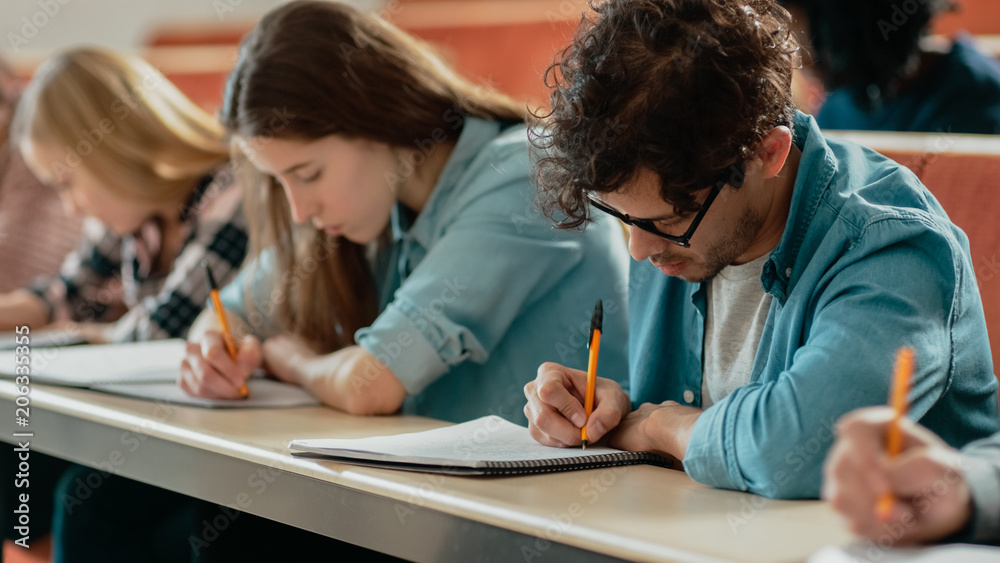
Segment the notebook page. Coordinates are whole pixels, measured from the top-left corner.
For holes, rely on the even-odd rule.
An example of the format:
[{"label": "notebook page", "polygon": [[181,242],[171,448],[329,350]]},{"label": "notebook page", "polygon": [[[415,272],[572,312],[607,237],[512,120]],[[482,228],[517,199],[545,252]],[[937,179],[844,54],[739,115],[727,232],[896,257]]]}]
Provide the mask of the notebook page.
[{"label": "notebook page", "polygon": [[[135,343],[79,346],[59,348],[41,348],[30,346],[30,374],[33,382],[85,387],[108,383],[139,381],[176,381],[185,348],[185,341],[178,339]],[[10,377],[15,375],[16,359],[14,350],[0,351],[0,374]]]},{"label": "notebook page", "polygon": [[146,399],[179,405],[212,408],[280,408],[304,406],[317,406],[322,403],[315,397],[300,387],[272,380],[252,379],[247,382],[250,395],[247,399],[229,400],[207,399],[188,395],[174,383],[104,384],[93,386],[95,390],[129,397]]},{"label": "notebook page", "polygon": [[78,332],[55,330],[40,329],[36,330],[31,330],[29,334],[25,335],[19,335],[15,332],[0,332],[0,350],[13,350],[18,346],[22,346],[26,335],[30,347],[55,347],[82,344],[86,342]]},{"label": "notebook page", "polygon": [[290,450],[357,459],[471,467],[481,466],[483,462],[508,461],[529,461],[580,458],[619,453],[615,448],[593,447],[586,450],[574,448],[557,448],[541,445],[530,436],[528,429],[509,422],[497,416],[488,416],[464,423],[429,431],[358,439],[313,439],[292,441],[289,446]]}]

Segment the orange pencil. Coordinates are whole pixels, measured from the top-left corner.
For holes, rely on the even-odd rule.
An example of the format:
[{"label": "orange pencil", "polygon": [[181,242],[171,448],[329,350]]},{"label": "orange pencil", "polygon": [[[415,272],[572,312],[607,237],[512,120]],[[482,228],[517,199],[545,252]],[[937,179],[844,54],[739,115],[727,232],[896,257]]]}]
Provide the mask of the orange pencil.
[{"label": "orange pencil", "polygon": [[[902,434],[899,426],[901,420],[906,414],[908,407],[907,399],[914,362],[914,352],[912,348],[903,346],[897,351],[893,386],[890,399],[894,414],[889,427],[887,441],[887,447],[889,458],[894,457],[899,454],[902,448]],[[880,520],[884,522],[888,520],[892,510],[893,498],[892,494],[887,492],[878,500],[877,513]]]},{"label": "orange pencil", "polygon": [[[210,288],[210,296],[219,321],[221,325],[223,337],[228,354],[232,359],[236,360],[237,351],[219,295],[219,290],[206,260],[203,264],[205,268]],[[246,399],[249,395],[249,391],[247,386],[244,382],[240,389],[241,395]]]},{"label": "orange pencil", "polygon": [[[588,420],[592,413],[596,386],[596,376],[603,318],[603,310],[602,301],[598,300],[595,306],[591,324],[591,335],[588,347],[590,348],[587,377],[587,384],[585,400],[585,412]],[[586,449],[589,442],[585,423],[581,430],[582,449]]]}]

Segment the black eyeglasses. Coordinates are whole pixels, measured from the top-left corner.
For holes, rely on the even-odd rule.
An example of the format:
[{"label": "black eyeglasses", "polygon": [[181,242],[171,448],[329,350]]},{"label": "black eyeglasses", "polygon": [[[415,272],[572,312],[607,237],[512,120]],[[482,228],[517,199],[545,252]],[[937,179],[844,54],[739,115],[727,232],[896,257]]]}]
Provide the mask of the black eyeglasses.
[{"label": "black eyeglasses", "polygon": [[745,165],[739,164],[730,167],[720,173],[710,192],[691,222],[685,233],[679,236],[661,232],[655,225],[655,221],[647,219],[633,218],[628,215],[608,206],[591,193],[588,194],[588,198],[594,207],[618,219],[624,223],[663,238],[675,244],[685,248],[690,248],[690,240],[707,211],[716,197],[727,183],[737,188],[742,186],[745,174]]}]

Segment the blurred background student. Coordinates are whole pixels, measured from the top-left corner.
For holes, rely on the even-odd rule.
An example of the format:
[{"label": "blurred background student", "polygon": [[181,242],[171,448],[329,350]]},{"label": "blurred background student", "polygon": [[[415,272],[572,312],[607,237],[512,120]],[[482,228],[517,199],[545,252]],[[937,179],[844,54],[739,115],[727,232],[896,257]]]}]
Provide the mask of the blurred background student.
[{"label": "blurred background student", "polygon": [[948,0],[926,0],[907,2],[896,0],[779,0],[792,13],[800,42],[807,47],[803,55],[803,75],[815,77],[827,92],[815,118],[822,129],[832,129],[989,134],[1000,134],[1000,61],[978,50],[969,36],[961,33],[941,46],[927,42],[931,26],[937,17],[955,6]]},{"label": "blurred background student", "polygon": [[[37,278],[32,285],[0,296],[0,324],[5,330],[23,324],[35,329],[57,320],[75,321],[80,331],[91,341],[127,341],[183,337],[210,296],[202,261],[208,261],[219,280],[231,280],[246,253],[247,239],[241,192],[234,181],[222,126],[193,104],[143,60],[96,49],[77,49],[56,56],[40,68],[18,104],[10,141],[24,156],[27,166],[44,185],[56,191],[66,209],[89,218],[80,245],[65,260],[58,276]],[[31,457],[32,536],[41,537],[49,526],[53,486],[69,463],[34,452]],[[6,536],[12,534],[13,487],[13,480],[5,480],[0,492]],[[5,475],[15,474],[16,452],[6,447],[1,460]],[[165,514],[169,503],[159,503]],[[144,499],[156,503],[155,495]]]},{"label": "blurred background student", "polygon": [[59,55],[41,67],[20,101],[10,141],[18,146],[30,170],[44,184],[56,190],[65,208],[88,219],[80,246],[66,258],[57,277],[36,279],[28,287],[0,295],[0,331],[27,324],[35,329],[56,321],[73,321],[91,342],[144,340],[185,336],[189,327],[205,305],[209,290],[202,262],[207,261],[220,280],[230,280],[246,255],[247,237],[240,192],[234,183],[223,129],[217,121],[189,101],[157,71],[142,60],[95,49],[79,49]]},{"label": "blurred background student", "polygon": [[10,126],[22,89],[21,80],[7,63],[0,58],[0,293],[6,293],[25,286],[37,276],[55,274],[63,260],[76,244],[80,235],[81,218],[66,214],[56,191],[40,183],[28,169],[15,143],[10,142]]}]

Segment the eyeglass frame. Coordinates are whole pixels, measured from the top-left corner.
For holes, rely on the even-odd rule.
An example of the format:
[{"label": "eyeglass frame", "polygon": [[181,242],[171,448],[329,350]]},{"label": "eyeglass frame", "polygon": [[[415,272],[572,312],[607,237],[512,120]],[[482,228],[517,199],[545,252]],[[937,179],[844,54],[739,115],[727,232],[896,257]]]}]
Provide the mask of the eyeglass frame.
[{"label": "eyeglass frame", "polygon": [[690,240],[711,205],[726,184],[731,184],[736,188],[742,187],[745,175],[745,164],[730,165],[730,167],[720,173],[710,193],[702,204],[685,233],[679,236],[666,234],[657,229],[653,220],[633,218],[609,206],[596,197],[593,193],[588,192],[587,196],[591,204],[601,211],[616,218],[627,225],[633,226],[651,234],[658,236],[684,248],[690,248]]}]

